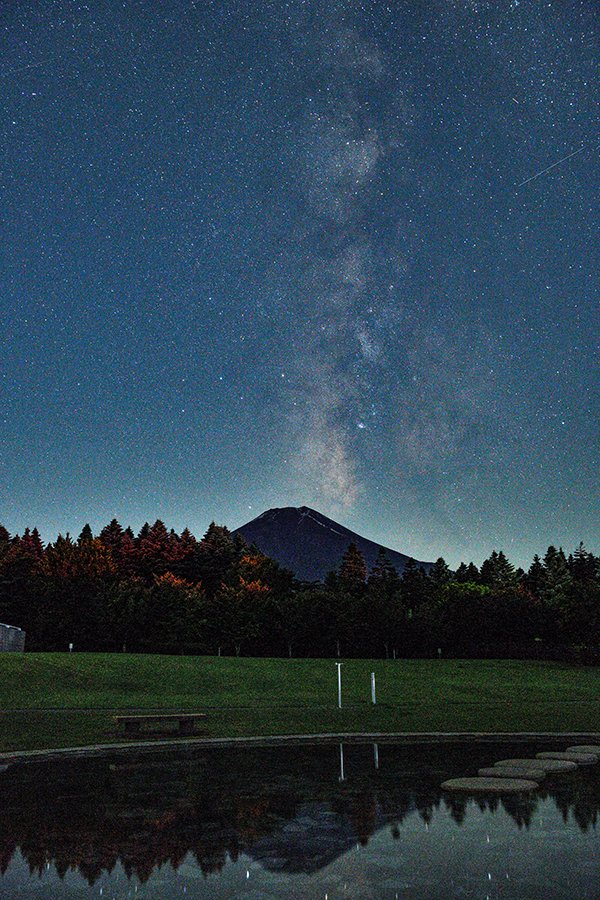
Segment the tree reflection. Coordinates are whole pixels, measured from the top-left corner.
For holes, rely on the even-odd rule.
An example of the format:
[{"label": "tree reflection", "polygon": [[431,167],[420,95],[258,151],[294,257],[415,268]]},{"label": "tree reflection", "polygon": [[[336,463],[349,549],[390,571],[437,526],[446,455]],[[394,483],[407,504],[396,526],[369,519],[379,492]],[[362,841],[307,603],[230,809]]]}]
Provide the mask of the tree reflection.
[{"label": "tree reflection", "polygon": [[392,836],[401,841],[403,822],[417,814],[427,826],[445,810],[459,827],[476,811],[505,814],[517,829],[529,829],[537,806],[546,799],[552,801],[565,819],[584,832],[596,826],[600,804],[600,780],[596,769],[582,769],[570,778],[550,777],[534,795],[472,798],[440,791],[443,779],[461,772],[468,774],[506,754],[506,744],[499,753],[491,745],[475,748],[413,748],[381,745],[379,770],[373,767],[372,746],[347,747],[345,782],[338,782],[339,753],[336,746],[252,750],[188,752],[125,763],[118,759],[82,760],[62,764],[13,767],[0,775],[3,802],[0,811],[0,873],[4,874],[18,849],[34,875],[40,876],[51,863],[61,878],[75,870],[91,885],[120,863],[127,876],[146,883],[156,868],[169,864],[175,871],[190,853],[205,876],[219,872],[243,852],[256,859],[264,868],[290,872],[315,872],[358,843],[366,845],[377,830],[389,826]]}]

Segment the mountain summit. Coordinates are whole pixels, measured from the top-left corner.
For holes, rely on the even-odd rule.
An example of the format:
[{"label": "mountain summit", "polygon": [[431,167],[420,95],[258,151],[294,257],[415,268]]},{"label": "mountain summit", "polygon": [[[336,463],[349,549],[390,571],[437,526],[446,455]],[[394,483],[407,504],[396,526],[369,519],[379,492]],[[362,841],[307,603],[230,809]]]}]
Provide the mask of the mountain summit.
[{"label": "mountain summit", "polygon": [[[309,581],[322,581],[327,573],[339,567],[343,554],[352,541],[364,556],[369,570],[374,564],[380,545],[353,532],[309,507],[301,506],[269,509],[246,524],[234,530],[233,534],[241,534],[248,543],[256,545],[259,550],[293,572],[299,579]],[[384,547],[392,564],[401,574],[409,557],[399,552]],[[427,571],[432,563],[420,563]]]}]

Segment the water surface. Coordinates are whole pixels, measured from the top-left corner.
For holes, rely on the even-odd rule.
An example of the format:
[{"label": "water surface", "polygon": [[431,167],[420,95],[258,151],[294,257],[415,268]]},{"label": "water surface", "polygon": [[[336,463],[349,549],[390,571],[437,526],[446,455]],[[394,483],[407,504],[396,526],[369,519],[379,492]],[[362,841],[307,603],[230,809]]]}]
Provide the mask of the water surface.
[{"label": "water surface", "polygon": [[600,898],[600,861],[597,822],[600,805],[600,766],[581,768],[574,774],[549,777],[533,796],[476,799],[444,793],[438,785],[449,777],[475,774],[478,768],[505,757],[530,755],[541,749],[565,749],[565,743],[531,745],[487,744],[306,746],[259,749],[184,751],[141,757],[120,757],[12,767],[0,775],[0,896],[52,898],[80,897],[153,898],[160,900],[177,897],[221,898],[450,898]]}]

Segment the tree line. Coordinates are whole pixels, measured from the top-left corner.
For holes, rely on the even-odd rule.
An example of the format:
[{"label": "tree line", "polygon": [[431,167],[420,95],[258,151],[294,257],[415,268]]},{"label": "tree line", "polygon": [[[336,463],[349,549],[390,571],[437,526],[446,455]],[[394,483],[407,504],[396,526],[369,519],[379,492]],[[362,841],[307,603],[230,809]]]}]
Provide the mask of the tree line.
[{"label": "tree line", "polygon": [[528,571],[515,568],[502,551],[495,551],[479,567],[463,563],[453,572],[441,557],[427,573],[412,559],[399,575],[382,548],[370,572],[357,546],[350,544],[337,568],[321,583],[305,583],[229,530],[212,522],[200,541],[187,529],[178,534],[160,520],[143,526],[137,535],[114,519],[95,536],[87,524],[77,539],[63,535],[45,546],[36,528],[13,537],[0,525],[0,621],[26,630],[28,650],[110,651],[287,656],[414,657],[418,656],[575,658],[584,661],[600,661],[600,559],[580,545],[571,555],[551,546],[542,558],[536,555]]}]

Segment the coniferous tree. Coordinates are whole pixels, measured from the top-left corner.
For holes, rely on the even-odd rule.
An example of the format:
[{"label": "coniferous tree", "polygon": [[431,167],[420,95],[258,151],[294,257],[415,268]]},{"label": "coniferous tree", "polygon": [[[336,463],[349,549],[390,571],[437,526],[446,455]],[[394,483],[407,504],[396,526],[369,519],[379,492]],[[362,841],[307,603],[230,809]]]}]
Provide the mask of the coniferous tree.
[{"label": "coniferous tree", "polygon": [[150,526],[149,522],[145,521],[137,535],[135,537],[136,545],[138,546],[149,536],[151,526]]},{"label": "coniferous tree", "polygon": [[430,598],[430,583],[422,566],[418,566],[415,560],[410,558],[407,562],[402,573],[401,586],[402,605],[406,615],[406,626],[403,644],[403,652],[410,657],[423,651],[424,642],[428,643],[431,636],[431,608],[428,602]]},{"label": "coniferous tree", "polygon": [[352,541],[343,555],[338,574],[340,584],[343,590],[349,591],[353,593],[363,593],[367,578],[367,569],[364,557],[356,545]]},{"label": "coniferous tree", "polygon": [[44,584],[41,568],[43,550],[37,529],[32,532],[27,529],[22,537],[14,536],[7,548],[5,542],[0,559],[0,622],[16,626],[25,630],[28,635],[28,647],[34,649],[43,649],[43,644],[36,643],[39,637],[37,623],[41,616],[42,603],[44,592]]},{"label": "coniferous tree", "polygon": [[4,526],[0,525],[0,553],[5,552],[10,544],[10,534]]},{"label": "coniferous tree", "polygon": [[379,655],[383,646],[387,658],[404,643],[406,635],[406,614],[401,595],[401,581],[384,548],[380,548],[368,579],[367,589],[363,606],[362,629],[368,641],[363,652]]},{"label": "coniferous tree", "polygon": [[478,569],[472,561],[467,565],[463,562],[461,562],[453,577],[453,580],[460,583],[471,583],[476,584],[480,583],[480,574]]},{"label": "coniferous tree", "polygon": [[430,611],[432,626],[435,630],[435,636],[445,655],[456,657],[467,656],[486,656],[494,623],[489,615],[492,611],[489,600],[491,590],[488,586],[476,584],[472,582],[449,582],[442,587],[440,594],[441,601],[436,610]]},{"label": "coniferous tree", "polygon": [[123,533],[118,555],[120,570],[125,577],[134,577],[138,575],[139,552],[135,537],[131,528],[126,528]]},{"label": "coniferous tree", "polygon": [[434,588],[438,588],[445,584],[449,583],[453,579],[452,572],[444,559],[439,557],[429,571],[429,576],[431,583]]},{"label": "coniferous tree", "polygon": [[3,559],[9,551],[11,546],[11,541],[9,532],[0,524],[0,566]]},{"label": "coniferous tree", "polygon": [[112,643],[109,632],[109,595],[117,574],[110,552],[99,539],[84,540],[75,544],[68,534],[64,536],[59,535],[56,541],[47,547],[41,565],[45,580],[45,616],[47,623],[48,639],[52,642],[51,649],[65,650],[71,642],[80,650],[105,649]]},{"label": "coniferous tree", "polygon": [[198,652],[204,639],[206,604],[206,598],[202,588],[178,578],[169,572],[159,575],[155,575],[152,584],[148,589],[144,625],[142,632],[144,648],[153,652],[172,653]]},{"label": "coniferous tree", "polygon": [[307,592],[293,589],[286,593],[278,602],[275,609],[275,628],[278,639],[283,646],[284,655],[290,657],[299,655],[303,650],[306,644],[307,616],[304,606],[304,601]]},{"label": "coniferous tree", "polygon": [[270,589],[258,580],[248,582],[240,576],[236,584],[228,584],[222,583],[209,608],[215,614],[219,632],[227,649],[238,657],[243,652],[253,652],[252,644],[259,635],[263,606],[269,597]]},{"label": "coniferous tree", "polygon": [[480,579],[481,583],[490,587],[496,587],[500,588],[517,586],[518,580],[514,567],[508,560],[502,551],[497,552],[493,551],[489,558],[483,562],[480,571]]},{"label": "coniferous tree", "polygon": [[387,552],[383,547],[379,547],[377,555],[368,579],[369,584],[375,582],[381,584],[399,583],[399,577],[396,569],[390,560]]},{"label": "coniferous tree", "polygon": [[597,579],[600,575],[600,571],[596,557],[585,549],[583,542],[580,543],[573,554],[569,556],[568,567],[571,575],[578,582]]},{"label": "coniferous tree", "polygon": [[546,582],[546,575],[544,567],[538,554],[535,554],[531,565],[526,575],[524,576],[523,581],[528,590],[532,592],[534,596],[540,599],[542,598]]},{"label": "coniferous tree", "polygon": [[170,533],[162,520],[157,519],[153,525],[148,528],[144,527],[137,540],[137,562],[139,574],[151,582],[154,575],[161,575],[171,571],[174,565],[180,557],[178,541],[174,533]]},{"label": "coniferous tree", "polygon": [[367,569],[363,555],[354,543],[350,543],[343,555],[337,575],[330,583],[334,591],[335,601],[333,612],[335,651],[337,656],[350,654],[357,651],[358,645],[365,640],[364,620],[365,616],[364,602],[366,591]]},{"label": "coniferous tree", "polygon": [[150,589],[143,579],[136,576],[122,578],[117,581],[110,593],[108,603],[108,618],[114,649],[132,652],[137,652],[148,648],[148,641],[147,630],[149,619]]},{"label": "coniferous tree", "polygon": [[465,563],[461,562],[458,567],[454,575],[454,580],[459,583],[463,583],[468,580],[466,576],[467,571],[467,567]]},{"label": "coniferous tree", "polygon": [[43,558],[44,548],[37,526],[31,530],[26,528],[22,537],[16,536],[14,541],[20,548],[24,552],[40,560]]},{"label": "coniferous tree", "polygon": [[580,661],[585,661],[589,656],[589,661],[597,663],[600,659],[600,582],[596,579],[589,579],[582,580],[573,579],[562,599],[559,613],[560,621],[560,636],[563,642],[576,646]]},{"label": "coniferous tree", "polygon": [[187,526],[181,533],[178,539],[178,556],[177,560],[173,560],[171,569],[177,576],[195,583],[199,581],[199,574],[196,570],[195,563],[197,546],[198,542]]},{"label": "coniferous tree", "polygon": [[343,643],[345,634],[347,615],[347,605],[343,598],[341,603],[338,590],[330,589],[325,584],[300,591],[301,601],[301,608],[304,615],[304,624],[302,641],[305,655],[310,656],[325,656],[340,655],[344,647]]},{"label": "coniferous tree", "polygon": [[403,570],[401,582],[402,595],[407,606],[409,617],[413,615],[415,610],[428,598],[428,587],[426,575],[422,566],[418,566],[416,562],[413,558],[409,558]]},{"label": "coniferous tree", "polygon": [[118,558],[123,539],[124,531],[117,519],[113,518],[110,523],[102,528],[99,535],[100,541],[111,550],[114,558]]},{"label": "coniferous tree", "polygon": [[94,538],[92,530],[90,524],[86,523],[83,528],[78,538],[77,542],[79,545],[91,542]]},{"label": "coniferous tree", "polygon": [[237,568],[239,575],[247,581],[254,581],[258,580],[269,587],[270,591],[277,596],[282,596],[291,589],[294,579],[292,572],[282,567],[272,559],[262,553],[256,547],[244,548],[245,552],[241,555]]},{"label": "coniferous tree", "polygon": [[543,562],[545,581],[543,591],[543,598],[548,605],[556,607],[563,601],[572,582],[572,576],[569,569],[566,557],[562,548],[557,549],[551,545],[546,552]]},{"label": "coniferous tree", "polygon": [[195,549],[195,565],[201,582],[208,596],[212,598],[223,582],[234,579],[234,568],[239,559],[238,545],[234,542],[228,529],[224,526],[219,526],[212,522],[209,526],[204,536]]}]

